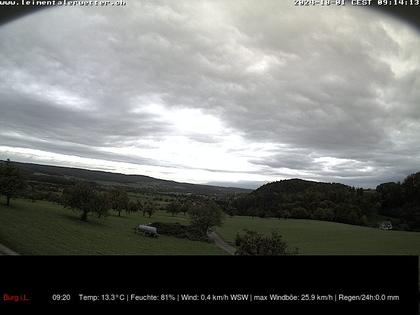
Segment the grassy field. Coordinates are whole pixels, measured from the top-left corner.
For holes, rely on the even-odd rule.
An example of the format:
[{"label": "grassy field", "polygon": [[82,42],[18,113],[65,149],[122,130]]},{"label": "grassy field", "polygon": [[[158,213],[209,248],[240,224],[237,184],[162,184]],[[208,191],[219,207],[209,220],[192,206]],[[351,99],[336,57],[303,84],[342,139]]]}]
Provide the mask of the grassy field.
[{"label": "grassy field", "polygon": [[[150,219],[139,214],[124,214],[121,218],[114,215],[105,218],[97,219],[92,217],[88,222],[83,222],[70,210],[49,202],[38,201],[34,203],[27,200],[12,200],[12,207],[8,208],[0,204],[0,242],[21,254],[76,254],[158,254],[162,255],[179,254],[203,255],[212,254],[226,254],[212,243],[196,242],[164,236],[154,239],[135,234],[133,230],[133,226],[157,221],[164,222],[187,222],[184,215],[172,216],[160,211]],[[420,255],[420,233],[396,231],[383,231],[379,229],[313,220],[277,219],[266,219],[246,217],[226,218],[223,226],[215,230],[228,242],[233,244],[236,234],[244,229],[267,233],[277,229],[291,247],[298,247],[300,254],[319,255],[362,255],[366,254],[383,255]]]},{"label": "grassy field", "polygon": [[172,217],[162,212],[155,215],[150,219],[137,214],[127,215],[124,212],[122,217],[112,216],[100,219],[92,218],[87,222],[80,221],[75,213],[70,210],[49,202],[38,201],[34,203],[26,200],[13,200],[10,208],[0,205],[0,243],[21,254],[59,255],[100,254],[126,254],[130,255],[149,254],[168,255],[173,254],[178,255],[206,255],[219,254],[224,255],[225,253],[213,244],[180,239],[164,236],[154,239],[135,234],[133,228],[138,224],[147,223],[157,221],[164,222],[183,221],[187,220],[184,216]]},{"label": "grassy field", "polygon": [[385,231],[373,228],[321,221],[309,220],[285,219],[266,219],[246,217],[234,217],[232,218],[227,218],[223,226],[215,230],[228,242],[233,244],[237,233],[245,229],[253,230],[264,233],[269,233],[274,230],[280,231],[279,232],[291,247],[299,247],[299,254],[318,255],[366,255],[370,254],[375,255],[420,255],[420,233],[415,232],[393,231]]}]

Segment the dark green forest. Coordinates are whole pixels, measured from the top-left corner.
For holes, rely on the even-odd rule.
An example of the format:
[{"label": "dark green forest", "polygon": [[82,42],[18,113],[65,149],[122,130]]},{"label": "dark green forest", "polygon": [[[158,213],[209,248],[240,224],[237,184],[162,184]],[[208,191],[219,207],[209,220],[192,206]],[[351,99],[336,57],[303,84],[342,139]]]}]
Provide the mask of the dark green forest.
[{"label": "dark green forest", "polygon": [[393,223],[395,229],[420,231],[420,172],[407,177],[402,183],[387,183],[381,184],[375,189],[356,188],[337,183],[326,183],[294,179],[278,181],[267,184],[248,194],[243,194],[220,201],[227,213],[231,215],[241,215],[263,217],[313,219],[360,225],[372,225],[372,217],[385,217]]}]

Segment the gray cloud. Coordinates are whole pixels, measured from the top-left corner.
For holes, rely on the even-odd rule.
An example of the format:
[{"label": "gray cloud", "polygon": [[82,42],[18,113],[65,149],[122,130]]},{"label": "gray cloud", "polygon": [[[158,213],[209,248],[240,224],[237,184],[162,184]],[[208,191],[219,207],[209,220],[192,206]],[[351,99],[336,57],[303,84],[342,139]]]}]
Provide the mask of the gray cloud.
[{"label": "gray cloud", "polygon": [[[53,8],[24,17],[0,27],[0,145],[10,148],[25,148],[60,154],[147,166],[178,168],[178,173],[169,172],[172,179],[187,181],[193,177],[183,177],[183,171],[200,170],[211,173],[213,178],[196,180],[203,182],[234,183],[247,187],[272,180],[292,177],[341,182],[353,185],[374,186],[384,180],[399,180],[418,169],[420,162],[420,80],[420,35],[405,24],[375,11],[349,7],[299,8],[275,0],[214,1],[183,1],[131,2],[127,8]],[[168,176],[168,171],[163,169],[154,175]]]}]

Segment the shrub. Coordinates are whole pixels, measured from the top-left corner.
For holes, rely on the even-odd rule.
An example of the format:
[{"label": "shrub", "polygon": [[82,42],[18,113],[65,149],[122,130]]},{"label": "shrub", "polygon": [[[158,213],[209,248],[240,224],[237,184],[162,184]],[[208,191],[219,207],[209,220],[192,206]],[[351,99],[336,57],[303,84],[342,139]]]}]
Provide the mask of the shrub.
[{"label": "shrub", "polygon": [[208,241],[208,238],[206,234],[202,232],[202,230],[194,226],[190,225],[183,225],[179,223],[167,223],[155,222],[149,225],[155,227],[156,227],[159,234],[177,237],[178,238],[182,238],[197,241]]},{"label": "shrub", "polygon": [[287,243],[282,240],[282,236],[276,232],[272,232],[270,237],[263,234],[258,233],[254,231],[245,230],[245,234],[243,235],[237,234],[235,245],[237,246],[237,250],[234,255],[266,256],[285,255],[293,255],[298,253],[298,249],[289,250]]}]

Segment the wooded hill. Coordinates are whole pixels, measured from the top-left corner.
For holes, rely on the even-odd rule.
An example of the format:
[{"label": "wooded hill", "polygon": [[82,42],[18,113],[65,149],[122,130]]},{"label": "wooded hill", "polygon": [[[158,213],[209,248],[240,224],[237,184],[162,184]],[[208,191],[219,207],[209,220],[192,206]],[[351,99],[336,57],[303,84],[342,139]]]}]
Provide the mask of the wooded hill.
[{"label": "wooded hill", "polygon": [[396,229],[409,230],[420,230],[420,172],[407,177],[403,183],[388,183],[379,185],[376,190],[351,187],[336,183],[326,183],[294,179],[273,182],[262,186],[251,193],[239,196],[231,201],[229,209],[232,214],[265,217],[315,219],[361,225],[369,225],[372,217],[385,216],[392,220]]}]

